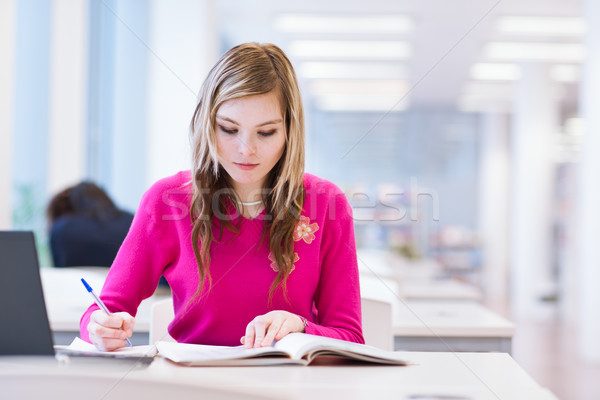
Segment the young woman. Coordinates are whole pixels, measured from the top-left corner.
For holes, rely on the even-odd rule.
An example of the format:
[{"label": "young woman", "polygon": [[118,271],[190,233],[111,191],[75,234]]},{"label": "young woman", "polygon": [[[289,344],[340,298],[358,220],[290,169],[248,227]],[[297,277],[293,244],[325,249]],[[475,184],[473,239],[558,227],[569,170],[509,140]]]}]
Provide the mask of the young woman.
[{"label": "young woman", "polygon": [[121,347],[132,333],[135,313],[140,302],[153,294],[161,275],[165,276],[172,290],[175,317],[169,328],[169,334],[179,342],[224,345],[266,346],[292,332],[303,332],[363,343],[357,262],[351,209],[343,193],[332,183],[304,172],[304,126],[302,102],[293,67],[283,52],[275,45],[250,43],[231,48],[213,67],[203,85],[191,124],[193,159],[192,170],[160,180],[145,193],[128,234],[111,268],[100,297],[113,314],[109,318],[93,304],[81,318],[81,336],[102,349],[112,350]]}]

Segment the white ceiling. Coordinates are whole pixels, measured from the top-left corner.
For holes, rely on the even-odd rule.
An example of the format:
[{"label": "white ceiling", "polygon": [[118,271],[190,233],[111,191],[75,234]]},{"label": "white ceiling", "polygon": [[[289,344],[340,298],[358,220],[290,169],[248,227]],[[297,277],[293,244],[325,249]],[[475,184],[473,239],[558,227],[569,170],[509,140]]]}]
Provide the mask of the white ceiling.
[{"label": "white ceiling", "polygon": [[[581,5],[579,0],[466,0],[358,1],[324,0],[284,1],[264,0],[244,2],[233,0],[216,0],[217,26],[222,36],[230,44],[254,41],[275,43],[288,52],[292,39],[328,40],[400,40],[408,42],[412,49],[412,56],[406,61],[389,61],[400,71],[406,69],[408,77],[407,88],[397,94],[399,101],[407,91],[411,106],[433,107],[442,106],[457,106],[462,93],[471,86],[469,72],[474,63],[489,62],[484,53],[485,45],[491,41],[514,42],[545,42],[578,43],[580,38],[532,37],[502,34],[497,29],[498,18],[502,16],[548,16],[581,17]],[[303,33],[299,34],[283,33],[275,29],[274,22],[278,15],[290,13],[345,16],[380,15],[400,14],[409,16],[414,21],[415,29],[410,33],[376,34]],[[563,84],[563,108],[573,108],[577,98],[576,84]],[[496,91],[508,91],[510,97],[511,83],[487,82],[488,86],[504,86]],[[297,69],[302,68],[302,59],[293,59]],[[306,87],[311,88],[310,83],[305,83]]]}]

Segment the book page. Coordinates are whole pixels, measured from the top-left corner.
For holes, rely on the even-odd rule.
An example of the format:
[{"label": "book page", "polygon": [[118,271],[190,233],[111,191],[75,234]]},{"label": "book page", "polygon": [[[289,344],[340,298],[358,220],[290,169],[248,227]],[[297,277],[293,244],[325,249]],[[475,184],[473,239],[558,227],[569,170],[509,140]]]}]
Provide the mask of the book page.
[{"label": "book page", "polygon": [[291,333],[275,344],[275,347],[284,350],[290,354],[292,358],[303,358],[310,362],[318,355],[336,355],[362,361],[375,363],[405,365],[406,363],[398,354],[393,352],[366,345],[325,337],[301,333]]},{"label": "book page", "polygon": [[[157,345],[159,354],[175,362],[190,365],[210,365],[225,364],[230,365],[267,364],[288,363],[291,361],[288,354],[273,347],[255,348],[248,349],[243,346],[218,346],[191,344],[167,342],[158,342]],[[281,361],[269,361],[265,359],[279,358]],[[259,358],[266,358],[262,361],[258,361]]]},{"label": "book page", "polygon": [[291,333],[275,343],[274,347],[288,353],[293,359],[301,359],[309,353],[311,349],[315,348],[320,341],[318,336],[301,333]]},{"label": "book page", "polygon": [[370,346],[332,338],[302,333],[293,333],[286,336],[275,344],[276,348],[281,349],[289,353],[292,358],[300,358],[307,357],[313,351],[324,349],[335,351],[341,353],[354,352],[358,354],[367,354],[378,353],[384,357],[389,356],[389,352]]}]

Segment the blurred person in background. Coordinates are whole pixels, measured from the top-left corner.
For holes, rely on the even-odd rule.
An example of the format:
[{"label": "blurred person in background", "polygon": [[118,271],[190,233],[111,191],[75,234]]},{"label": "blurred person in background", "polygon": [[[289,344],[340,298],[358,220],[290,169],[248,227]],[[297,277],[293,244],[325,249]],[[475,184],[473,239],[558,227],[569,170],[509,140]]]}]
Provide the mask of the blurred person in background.
[{"label": "blurred person in background", "polygon": [[133,219],[133,214],[119,209],[104,190],[94,183],[85,181],[65,189],[55,195],[51,200],[47,208],[50,230],[50,246],[55,267],[90,266],[99,266],[110,267],[128,231]]}]

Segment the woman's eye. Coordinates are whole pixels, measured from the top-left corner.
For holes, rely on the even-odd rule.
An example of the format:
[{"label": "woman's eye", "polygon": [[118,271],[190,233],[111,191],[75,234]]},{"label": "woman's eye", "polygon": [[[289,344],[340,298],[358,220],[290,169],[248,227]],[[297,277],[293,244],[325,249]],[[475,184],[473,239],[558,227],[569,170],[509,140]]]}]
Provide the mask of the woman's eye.
[{"label": "woman's eye", "polygon": [[225,127],[221,126],[218,127],[225,133],[229,134],[233,134],[237,133],[237,130],[235,129],[226,129]]},{"label": "woman's eye", "polygon": [[259,132],[258,131],[259,135],[264,136],[269,136],[273,135],[276,131],[277,130],[270,130],[272,131],[263,132]]}]

